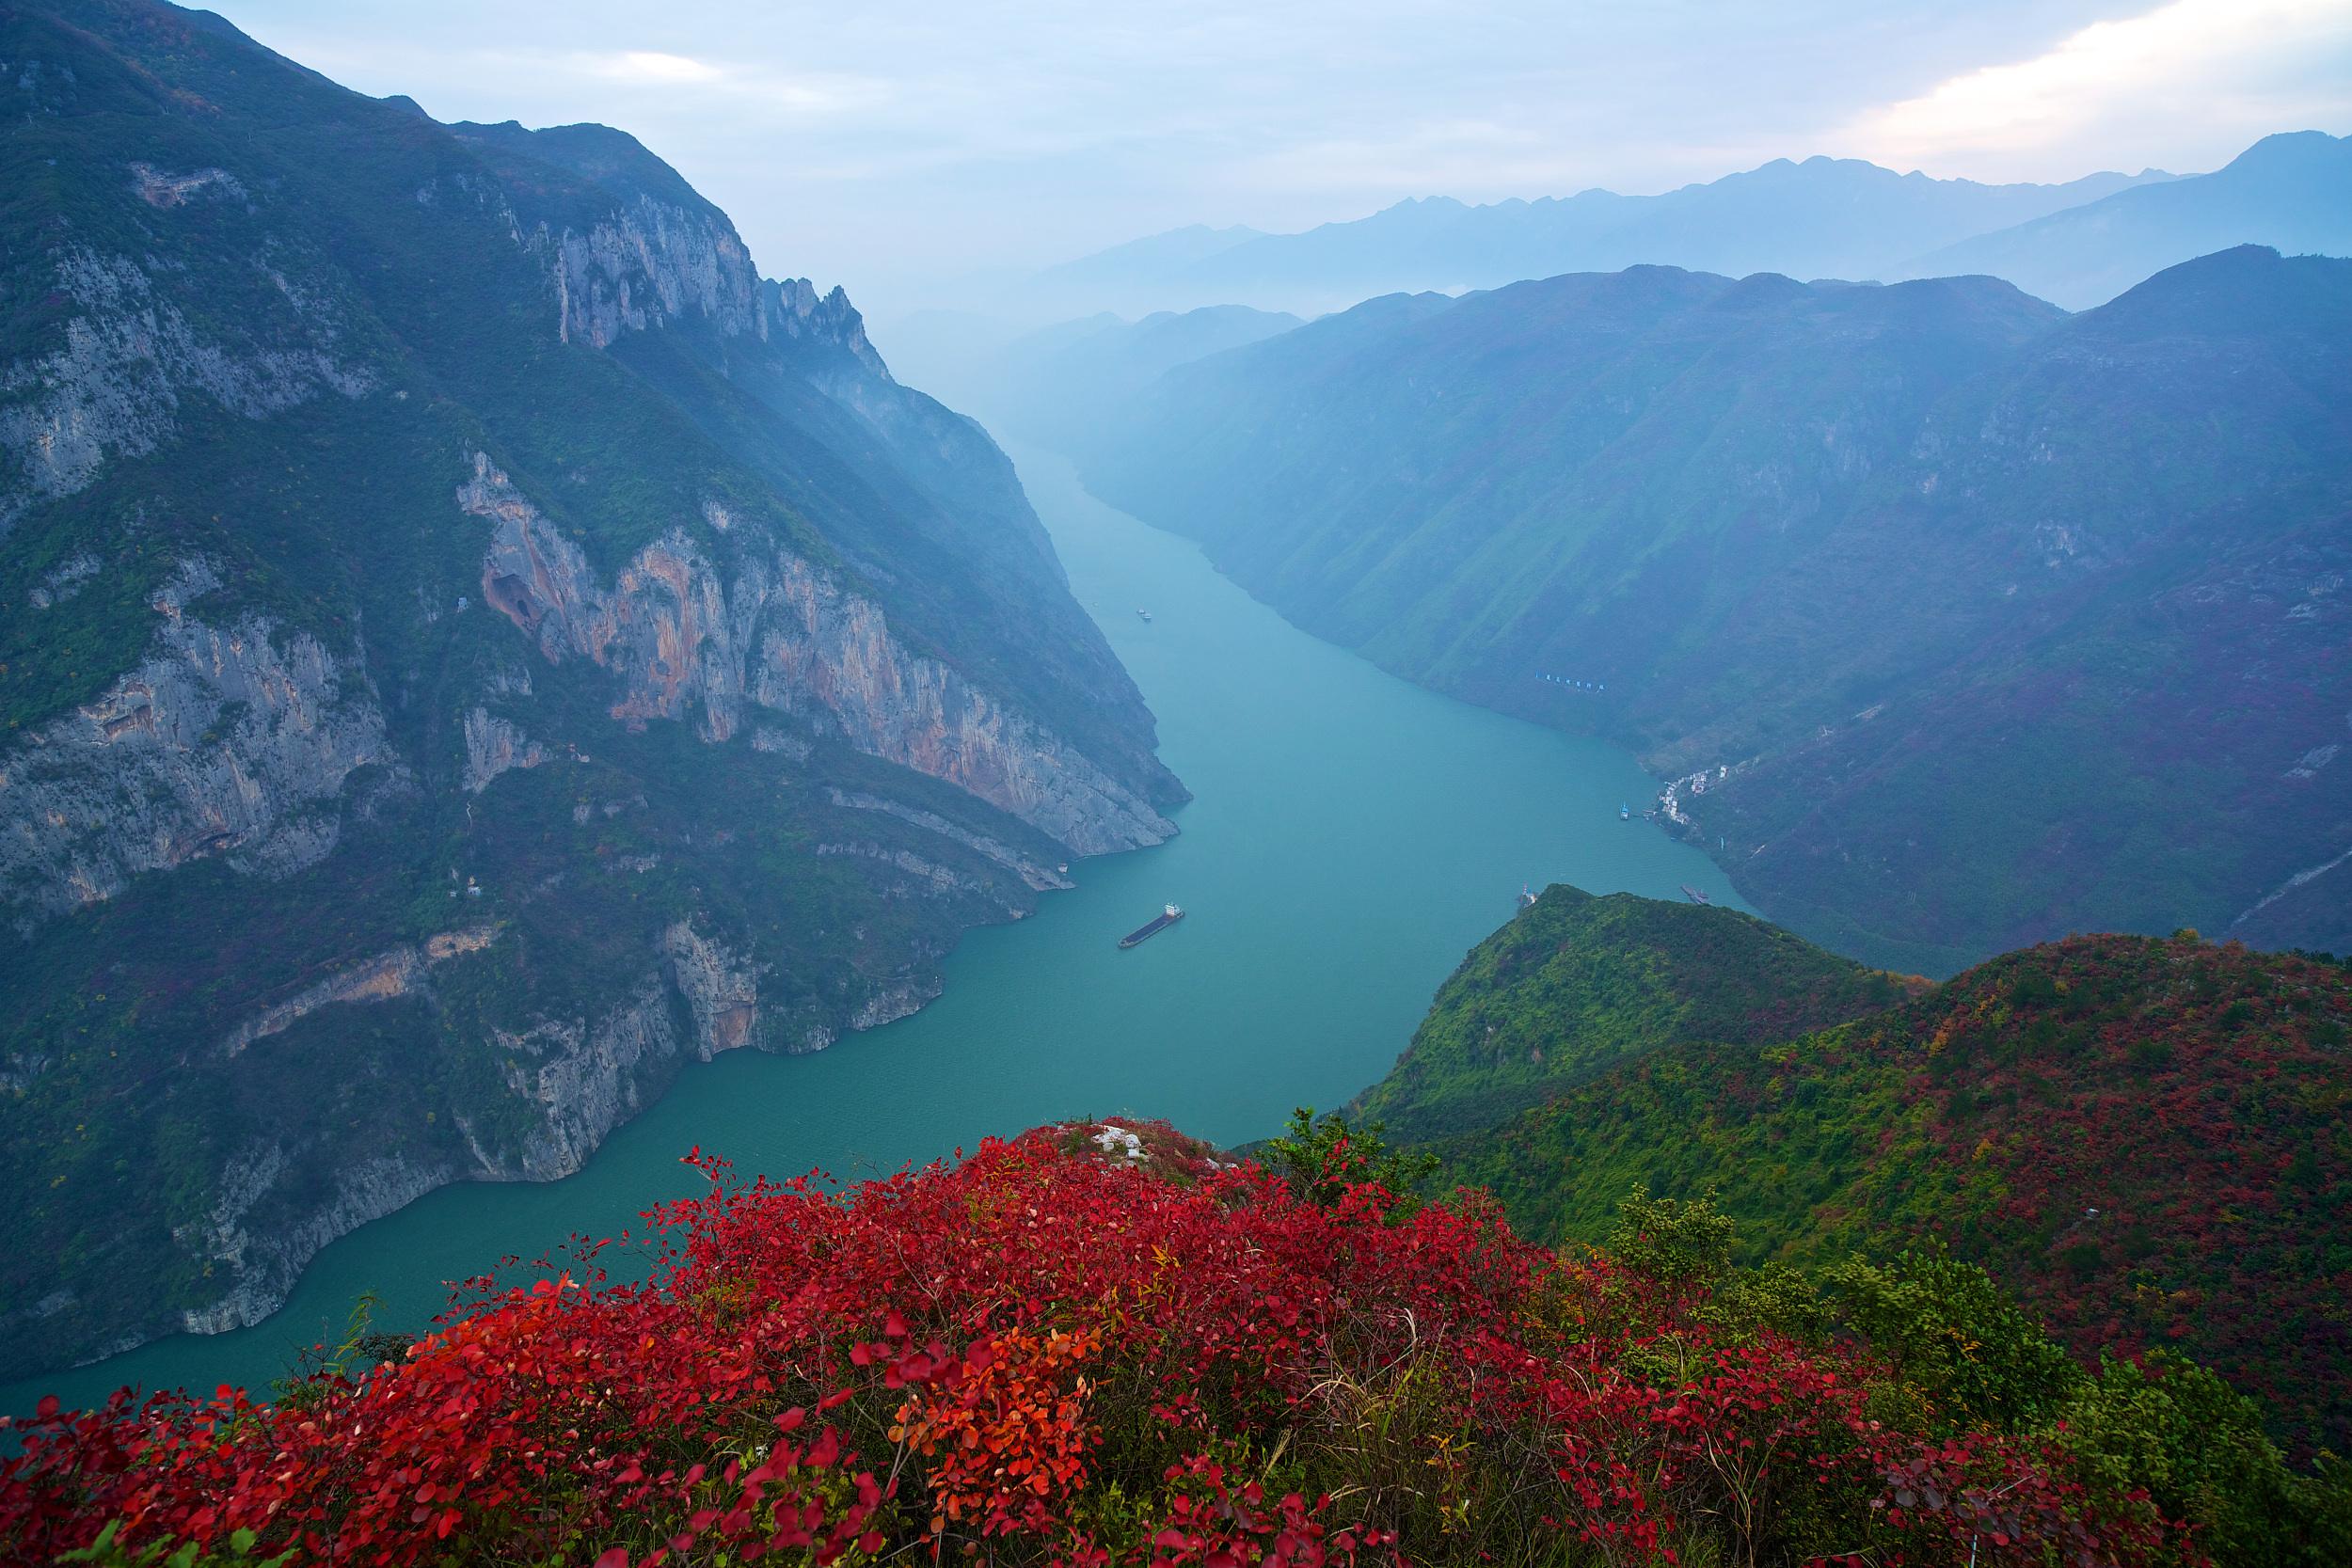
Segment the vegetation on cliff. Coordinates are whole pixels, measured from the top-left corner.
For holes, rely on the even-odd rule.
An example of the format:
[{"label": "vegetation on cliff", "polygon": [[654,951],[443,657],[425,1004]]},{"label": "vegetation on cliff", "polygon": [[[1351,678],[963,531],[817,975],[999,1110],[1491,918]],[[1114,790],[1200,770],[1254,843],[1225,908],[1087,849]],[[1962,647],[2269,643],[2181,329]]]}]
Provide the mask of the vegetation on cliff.
[{"label": "vegetation on cliff", "polygon": [[0,11],[18,122],[0,147],[10,198],[0,206],[0,1180],[21,1196],[0,1222],[0,1377],[20,1377],[185,1328],[258,1322],[323,1243],[449,1180],[561,1176],[695,1057],[735,1046],[807,1051],[920,1006],[962,927],[1025,917],[1073,854],[1155,839],[1181,788],[1153,759],[1151,715],[1069,589],[1007,462],[976,426],[889,379],[846,297],[760,278],[731,223],[643,146],[608,128],[449,127],[335,86],[204,13],[140,0],[63,0]]},{"label": "vegetation on cliff", "polygon": [[1398,1139],[1413,1141],[1485,1130],[1621,1062],[1663,1046],[1700,1039],[1763,1044],[1884,1009],[1927,982],[1886,974],[1824,951],[1772,925],[1726,909],[1676,905],[1626,894],[1599,896],[1554,883],[1531,906],[1472,950],[1442,987],[1395,1069],[1349,1106],[1351,1117],[1380,1119]]},{"label": "vegetation on cliff", "polygon": [[1619,740],[1677,788],[1671,830],[1706,848],[1772,919],[1867,962],[1938,976],[2068,928],[2164,932],[2187,923],[2268,947],[2352,948],[2342,879],[2297,878],[2341,855],[2352,774],[2330,765],[2347,748],[2345,506],[2352,453],[2352,261],[2244,246],[2175,266],[2075,318],[1980,275],[1870,287],[1641,267],[1515,283],[1485,294],[1391,296],[1170,371],[1112,416],[1079,459],[1090,489],[1152,523],[1200,538],[1213,562],[1298,626],[1433,688],[1541,722]]},{"label": "vegetation on cliff", "polygon": [[1733,1269],[1727,1224],[1707,1205],[1635,1198],[1606,1251],[1559,1257],[1523,1242],[1476,1196],[1412,1208],[1359,1176],[1377,1149],[1331,1144],[1313,1168],[1232,1165],[1163,1127],[1087,1123],[1041,1129],[959,1164],[831,1193],[809,1183],[735,1185],[711,1163],[712,1195],[655,1216],[671,1251],[644,1286],[565,1277],[485,1301],[389,1363],[342,1359],[264,1407],[237,1393],[37,1416],[0,1475],[6,1560],[35,1564],[70,1549],[118,1561],[169,1543],[223,1560],[281,1550],[332,1563],[665,1563],[940,1560],[1258,1568],[1381,1562],[2235,1563],[2323,1561],[2345,1539],[2343,1488],[2285,1475],[2233,1396],[2185,1366],[2063,1376],[2040,1333],[1974,1270],[1915,1264],[1856,1285],[1840,1317],[1784,1272]]},{"label": "vegetation on cliff", "polygon": [[[2275,1435],[2298,1451],[2352,1449],[2352,1235],[2344,1212],[2352,1189],[2352,978],[2335,963],[2178,938],[2076,937],[2008,955],[1882,1010],[1828,1027],[1685,1034],[1620,1059],[1613,1046],[1627,1012],[1593,1011],[1583,990],[1563,991],[1542,966],[1512,973],[1507,957],[1548,947],[1560,917],[1540,902],[1475,952],[1462,974],[1496,975],[1493,984],[1450,982],[1422,1037],[1476,1040],[1492,1015],[1550,1054],[1604,1050],[1603,1070],[1564,1083],[1549,1102],[1421,1146],[1443,1157],[1438,1189],[1467,1183],[1492,1191],[1520,1233],[1551,1244],[1601,1241],[1631,1186],[1683,1199],[1712,1193],[1740,1230],[1740,1260],[1821,1270],[1858,1251],[1936,1245],[1992,1273],[2079,1358],[2180,1351],[2263,1400]],[[1616,963],[1602,947],[1588,955],[1597,974],[1619,974],[1629,995],[1687,934],[1676,962],[1700,974],[1710,951],[1738,965],[1753,953],[1716,945],[1724,914],[1634,899],[1648,908]],[[1411,1054],[1364,1105],[1414,1104]],[[1721,975],[1711,984],[1738,996],[1758,980]]]}]

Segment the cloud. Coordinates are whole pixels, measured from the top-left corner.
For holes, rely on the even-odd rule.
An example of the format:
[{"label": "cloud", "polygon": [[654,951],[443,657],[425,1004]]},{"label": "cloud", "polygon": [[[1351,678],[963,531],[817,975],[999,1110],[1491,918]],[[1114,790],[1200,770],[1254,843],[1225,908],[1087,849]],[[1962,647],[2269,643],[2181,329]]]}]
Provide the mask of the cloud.
[{"label": "cloud", "polygon": [[1842,138],[1864,155],[1950,168],[1958,163],[1996,174],[2048,162],[2049,153],[2083,143],[2139,140],[2151,158],[2189,137],[2207,146],[2217,125],[2242,135],[2307,128],[2296,117],[2333,130],[2352,118],[2352,0],[2178,0],[2141,16],[2092,24],[2040,55],[1955,75],[1923,95],[1863,115]]},{"label": "cloud", "polygon": [[592,56],[587,67],[592,72],[624,80],[668,84],[709,83],[723,79],[723,72],[698,60],[675,55],[655,52],[631,52],[609,55]]}]

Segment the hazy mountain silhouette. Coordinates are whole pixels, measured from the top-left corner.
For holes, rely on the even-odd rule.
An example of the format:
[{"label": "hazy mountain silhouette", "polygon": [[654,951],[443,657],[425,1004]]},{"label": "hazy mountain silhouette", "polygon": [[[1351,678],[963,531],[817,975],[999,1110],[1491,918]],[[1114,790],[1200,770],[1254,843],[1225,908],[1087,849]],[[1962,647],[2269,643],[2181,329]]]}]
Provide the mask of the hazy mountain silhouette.
[{"label": "hazy mountain silhouette", "polygon": [[1958,243],[1918,259],[1899,271],[1902,277],[1983,273],[2003,277],[2027,292],[2074,310],[2103,304],[2158,271],[2197,256],[2246,243],[2265,244],[2286,253],[2352,253],[2352,140],[2307,131],[2268,136],[2216,173],[2124,190],[2099,200]]},{"label": "hazy mountain silhouette", "polygon": [[1151,283],[1245,244],[1272,237],[1241,224],[1216,230],[1201,223],[1131,241],[1042,271],[1031,278],[1028,285],[1045,293],[1072,287]]},{"label": "hazy mountain silhouette", "polygon": [[1313,314],[1389,293],[1460,292],[1576,271],[1612,271],[1641,263],[1670,264],[1736,276],[1770,270],[1799,277],[1890,277],[1909,260],[1988,230],[2006,229],[2173,176],[2153,169],[2135,176],[2105,172],[2062,184],[1991,185],[1897,172],[1861,160],[1816,158],[1774,161],[1755,169],[1655,196],[1624,196],[1597,188],[1570,197],[1471,205],[1442,196],[1404,201],[1364,218],[1285,235],[1197,227],[1142,240],[1046,270],[998,295],[996,309],[1033,320],[1050,304],[1068,316],[1107,309],[1129,314],[1227,303]]},{"label": "hazy mountain silhouette", "polygon": [[983,360],[976,386],[987,388],[987,408],[1014,435],[1066,449],[1082,444],[1097,432],[1104,418],[1172,368],[1284,333],[1302,325],[1298,316],[1223,305],[1183,313],[1160,312],[1132,324],[1109,313],[1063,324],[1028,335]]},{"label": "hazy mountain silhouette", "polygon": [[2226,929],[2252,944],[2338,949],[2352,934],[2339,880],[2352,774],[2332,768],[2346,741],[2347,384],[2352,262],[2242,246],[2166,270],[2103,308],[2073,317],[1991,277],[1856,287],[1646,267],[1533,281],[1463,298],[1395,295],[1166,372],[1078,453],[1089,489],[1150,522],[1200,539],[1216,566],[1300,626],[1431,688],[1542,722],[1620,740],[1680,791],[1666,814],[1774,918],[1841,952],[1931,974],[2068,929]]}]

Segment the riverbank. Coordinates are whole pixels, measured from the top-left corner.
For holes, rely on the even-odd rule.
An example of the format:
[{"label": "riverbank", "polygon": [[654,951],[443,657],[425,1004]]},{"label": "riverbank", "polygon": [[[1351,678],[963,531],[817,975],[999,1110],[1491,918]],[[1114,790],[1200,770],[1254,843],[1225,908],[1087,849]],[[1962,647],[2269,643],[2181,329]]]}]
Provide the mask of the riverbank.
[{"label": "riverbank", "polygon": [[[338,1242],[316,1258],[280,1314],[252,1330],[161,1341],[90,1368],[0,1389],[0,1408],[27,1408],[43,1392],[88,1402],[122,1384],[263,1386],[297,1346],[340,1329],[359,1291],[380,1292],[379,1326],[415,1330],[446,1304],[444,1281],[479,1274],[507,1253],[534,1260],[571,1233],[613,1236],[653,1202],[694,1192],[698,1179],[677,1161],[695,1146],[733,1160],[739,1171],[789,1177],[818,1166],[853,1180],[1066,1116],[1142,1113],[1229,1146],[1277,1131],[1294,1104],[1336,1107],[1384,1074],[1461,955],[1508,917],[1521,884],[1554,881],[1673,898],[1683,881],[1742,908],[1706,857],[1617,814],[1656,788],[1626,753],[1424,691],[1292,627],[1209,567],[1196,546],[1093,501],[1062,459],[1016,449],[1013,455],[1077,592],[1158,716],[1163,756],[1197,795],[1174,815],[1183,835],[1158,847],[1072,863],[1073,891],[1048,894],[1031,919],[971,932],[946,963],[946,992],[920,1012],[804,1058],[734,1053],[689,1068],[665,1098],[612,1134],[580,1174],[558,1183],[461,1186],[439,1191]],[[1170,901],[1188,917],[1137,950],[1119,952],[1116,940]],[[617,1272],[638,1261],[623,1248],[603,1259]]]}]

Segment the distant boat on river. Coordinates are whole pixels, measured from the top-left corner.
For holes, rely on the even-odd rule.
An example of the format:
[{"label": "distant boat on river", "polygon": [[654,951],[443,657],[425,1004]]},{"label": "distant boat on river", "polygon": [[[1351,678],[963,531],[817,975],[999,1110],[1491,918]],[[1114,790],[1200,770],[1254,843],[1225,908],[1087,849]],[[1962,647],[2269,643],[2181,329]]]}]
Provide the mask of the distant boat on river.
[{"label": "distant boat on river", "polygon": [[1171,902],[1166,906],[1162,914],[1121,940],[1118,944],[1121,950],[1135,947],[1183,917],[1184,912]]},{"label": "distant boat on river", "polygon": [[1681,890],[1692,903],[1703,906],[1709,904],[1708,895],[1689,884],[1681,884]]},{"label": "distant boat on river", "polygon": [[1139,608],[1136,612],[1141,619],[1147,623],[1152,621],[1151,613],[1146,610]]}]

